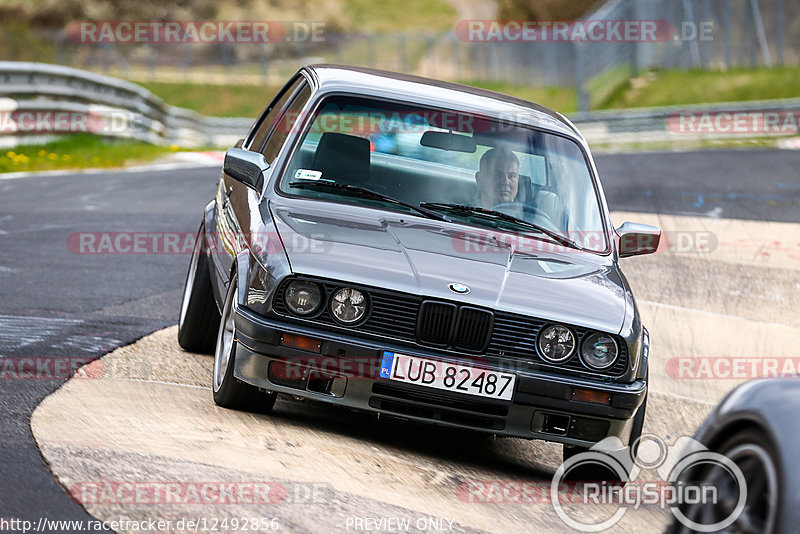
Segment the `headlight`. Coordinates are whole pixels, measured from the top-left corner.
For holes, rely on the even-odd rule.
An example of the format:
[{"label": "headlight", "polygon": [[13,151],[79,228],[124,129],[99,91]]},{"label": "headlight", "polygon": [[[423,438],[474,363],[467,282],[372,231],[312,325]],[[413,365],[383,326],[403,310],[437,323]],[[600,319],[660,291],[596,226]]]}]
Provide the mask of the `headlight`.
[{"label": "headlight", "polygon": [[606,334],[597,333],[593,333],[586,336],[581,345],[581,355],[585,363],[592,368],[599,370],[605,369],[614,364],[619,353],[618,345],[612,337]]},{"label": "headlight", "polygon": [[364,293],[356,289],[350,288],[342,288],[333,293],[330,306],[333,317],[338,321],[345,324],[352,324],[357,322],[363,318],[367,309],[367,299]]},{"label": "headlight", "polygon": [[541,354],[547,361],[554,363],[559,363],[565,361],[573,354],[575,347],[575,336],[569,328],[558,325],[552,325],[543,329],[538,338],[538,347]]},{"label": "headlight", "polygon": [[284,294],[285,302],[290,311],[296,315],[305,316],[312,314],[318,310],[322,301],[322,294],[320,288],[316,283],[305,281],[293,281],[287,287]]}]

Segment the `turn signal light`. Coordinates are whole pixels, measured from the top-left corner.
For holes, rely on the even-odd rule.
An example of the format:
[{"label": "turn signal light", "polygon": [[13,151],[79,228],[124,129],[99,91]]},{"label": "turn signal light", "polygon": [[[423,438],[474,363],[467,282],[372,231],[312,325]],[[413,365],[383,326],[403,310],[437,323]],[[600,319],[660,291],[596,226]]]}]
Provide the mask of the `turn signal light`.
[{"label": "turn signal light", "polygon": [[593,403],[607,405],[611,405],[611,395],[605,392],[577,388],[573,388],[572,395],[572,399],[577,401]]},{"label": "turn signal light", "polygon": [[321,343],[319,340],[302,336],[285,333],[281,335],[281,340],[280,342],[281,346],[313,352],[319,353],[321,349]]}]

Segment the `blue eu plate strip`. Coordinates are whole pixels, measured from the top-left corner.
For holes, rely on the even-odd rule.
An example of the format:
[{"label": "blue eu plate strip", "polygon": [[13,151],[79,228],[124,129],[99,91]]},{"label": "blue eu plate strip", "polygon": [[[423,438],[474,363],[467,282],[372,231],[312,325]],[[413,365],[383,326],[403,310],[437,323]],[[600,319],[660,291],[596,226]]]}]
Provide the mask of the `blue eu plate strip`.
[{"label": "blue eu plate strip", "polygon": [[380,372],[380,377],[385,378],[390,378],[390,374],[391,372],[393,359],[395,354],[392,352],[384,351],[382,361]]}]

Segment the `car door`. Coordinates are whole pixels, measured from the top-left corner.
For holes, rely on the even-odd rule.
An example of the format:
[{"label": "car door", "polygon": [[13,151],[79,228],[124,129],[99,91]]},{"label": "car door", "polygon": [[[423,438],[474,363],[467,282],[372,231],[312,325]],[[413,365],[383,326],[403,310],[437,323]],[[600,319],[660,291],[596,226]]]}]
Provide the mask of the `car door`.
[{"label": "car door", "polygon": [[[213,255],[216,269],[218,274],[216,288],[219,296],[224,295],[233,263],[238,253],[242,251],[251,237],[251,229],[260,227],[260,214],[258,208],[261,191],[257,191],[237,180],[223,171],[218,188],[216,198],[218,240],[217,253]],[[311,93],[309,85],[302,75],[298,75],[287,84],[264,111],[244,141],[242,148],[263,154],[268,163],[272,166],[290,131],[290,122],[287,117],[296,116],[308,100]]]}]

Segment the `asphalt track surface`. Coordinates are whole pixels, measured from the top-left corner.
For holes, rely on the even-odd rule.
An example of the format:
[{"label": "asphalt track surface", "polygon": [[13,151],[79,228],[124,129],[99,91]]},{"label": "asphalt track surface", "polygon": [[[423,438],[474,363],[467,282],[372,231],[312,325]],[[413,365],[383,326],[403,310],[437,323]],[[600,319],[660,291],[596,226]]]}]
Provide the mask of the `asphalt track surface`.
[{"label": "asphalt track surface", "polygon": [[[211,167],[164,171],[124,172],[27,177],[0,181],[0,353],[3,357],[94,358],[176,322],[188,255],[79,255],[69,251],[66,243],[71,233],[88,231],[189,232],[196,230],[203,205],[211,198],[219,170]],[[800,222],[800,152],[756,150],[600,156],[597,161],[611,210],[681,214],[764,221]],[[42,459],[31,434],[30,415],[39,403],[65,381],[56,379],[0,380],[0,449],[0,518],[86,519],[90,517],[56,483]]]}]

